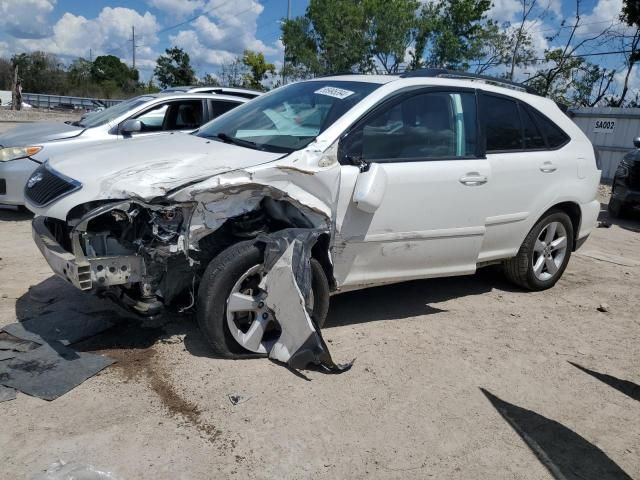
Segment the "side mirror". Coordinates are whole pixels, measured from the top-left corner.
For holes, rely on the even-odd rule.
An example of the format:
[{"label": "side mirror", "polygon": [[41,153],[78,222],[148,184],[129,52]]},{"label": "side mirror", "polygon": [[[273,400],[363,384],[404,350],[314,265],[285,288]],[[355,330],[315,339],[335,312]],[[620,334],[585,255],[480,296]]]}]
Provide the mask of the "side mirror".
[{"label": "side mirror", "polygon": [[134,119],[129,119],[124,122],[121,127],[120,132],[125,136],[129,136],[134,133],[142,131],[142,121]]},{"label": "side mirror", "polygon": [[633,141],[633,143],[636,148],[640,148],[640,137],[636,137]]},{"label": "side mirror", "polygon": [[382,203],[386,189],[387,181],[387,175],[384,169],[380,164],[372,163],[367,171],[360,173],[357,178],[353,196],[353,200],[359,210],[369,213],[373,213],[379,208]]}]

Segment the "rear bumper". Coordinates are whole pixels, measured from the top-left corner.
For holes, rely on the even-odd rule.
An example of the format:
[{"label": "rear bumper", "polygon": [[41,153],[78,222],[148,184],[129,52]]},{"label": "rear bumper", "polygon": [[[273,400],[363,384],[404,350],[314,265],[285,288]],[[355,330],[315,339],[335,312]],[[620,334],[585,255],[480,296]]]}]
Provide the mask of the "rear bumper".
[{"label": "rear bumper", "polygon": [[40,164],[28,158],[13,160],[5,162],[0,162],[0,183],[4,183],[5,189],[0,190],[0,204],[21,205],[25,205],[24,194],[24,190],[26,182],[33,172]]},{"label": "rear bumper", "polygon": [[601,207],[599,200],[593,200],[593,201],[580,205],[581,213],[581,218],[580,227],[576,237],[576,243],[575,247],[576,249],[582,246],[591,232],[596,227]]},{"label": "rear bumper", "polygon": [[117,256],[86,258],[80,248],[76,238],[72,239],[72,244],[76,245],[73,253],[67,251],[61,246],[47,227],[45,217],[34,217],[32,224],[32,236],[37,246],[55,274],[66,280],[81,290],[95,290],[111,286],[131,284],[141,281],[145,270],[142,256]]}]

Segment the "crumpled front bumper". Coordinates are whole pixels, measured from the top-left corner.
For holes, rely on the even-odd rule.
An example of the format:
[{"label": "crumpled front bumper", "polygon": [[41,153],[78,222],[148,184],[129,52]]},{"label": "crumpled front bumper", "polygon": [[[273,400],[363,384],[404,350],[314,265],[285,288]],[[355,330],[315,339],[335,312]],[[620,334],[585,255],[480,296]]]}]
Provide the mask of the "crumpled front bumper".
[{"label": "crumpled front bumper", "polygon": [[55,274],[66,280],[81,290],[93,290],[111,286],[131,284],[141,281],[145,271],[145,267],[142,257],[134,255],[130,256],[116,256],[87,258],[81,250],[76,232],[71,240],[74,247],[74,253],[69,252],[63,248],[46,225],[46,217],[38,216],[32,221],[32,236],[37,246]]}]

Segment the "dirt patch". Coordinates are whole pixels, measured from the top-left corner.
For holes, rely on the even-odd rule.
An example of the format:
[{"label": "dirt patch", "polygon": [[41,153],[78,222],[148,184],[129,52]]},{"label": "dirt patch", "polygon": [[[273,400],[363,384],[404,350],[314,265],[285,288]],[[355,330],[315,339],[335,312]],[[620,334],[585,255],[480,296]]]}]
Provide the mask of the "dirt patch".
[{"label": "dirt patch", "polygon": [[158,352],[154,346],[157,342],[166,335],[164,330],[160,328],[144,328],[139,325],[127,323],[117,326],[76,346],[79,350],[102,354],[117,360],[112,368],[122,376],[127,384],[131,381],[146,382],[159,398],[166,411],[174,418],[181,417],[189,424],[197,429],[202,437],[212,443],[216,441],[222,432],[213,425],[206,422],[201,418],[202,412],[196,404],[184,398],[167,379],[168,377],[158,359]]}]

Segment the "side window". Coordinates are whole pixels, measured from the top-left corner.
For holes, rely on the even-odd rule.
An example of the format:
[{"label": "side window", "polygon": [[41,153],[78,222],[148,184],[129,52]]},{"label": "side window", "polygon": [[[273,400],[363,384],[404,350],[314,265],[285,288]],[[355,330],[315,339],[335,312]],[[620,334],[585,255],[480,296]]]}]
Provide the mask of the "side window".
[{"label": "side window", "polygon": [[242,104],[235,102],[224,101],[210,100],[210,103],[209,103],[212,114],[211,118],[215,118],[227,112]]},{"label": "side window", "polygon": [[534,119],[540,128],[542,133],[546,138],[549,148],[558,148],[565,144],[569,139],[568,135],[554,123],[545,116],[534,109],[530,109]]},{"label": "side window", "polygon": [[161,104],[145,112],[136,118],[142,122],[142,128],[141,132],[148,132],[161,131],[163,126],[165,116],[168,108],[168,104]]},{"label": "side window", "polygon": [[203,124],[203,105],[201,100],[191,100],[171,104],[167,113],[167,117],[164,126],[163,130],[192,130],[196,129]]},{"label": "side window", "polygon": [[486,94],[482,96],[482,116],[485,120],[486,144],[486,148],[487,152],[518,150],[523,150],[522,128],[517,103],[513,100],[500,97],[491,96]]},{"label": "side window", "polygon": [[476,156],[476,120],[475,93],[431,92],[408,97],[373,116],[360,125],[355,147],[360,151],[358,156],[367,162],[387,162]]},{"label": "side window", "polygon": [[177,130],[191,130],[196,129],[203,124],[203,105],[201,100],[186,100],[163,103],[141,113],[136,118],[142,122],[142,133]]},{"label": "side window", "polygon": [[528,108],[526,108],[521,104],[520,112],[523,125],[524,143],[524,149],[542,149],[546,147],[545,140],[540,130],[532,118]]}]

